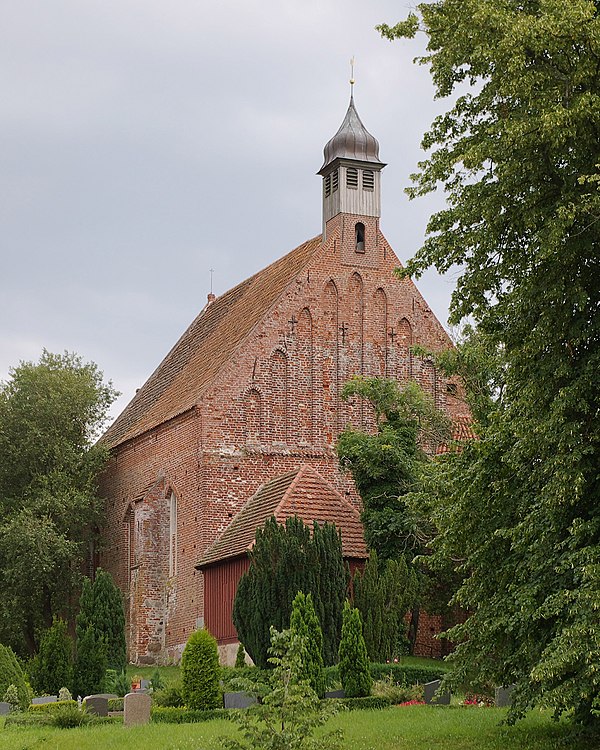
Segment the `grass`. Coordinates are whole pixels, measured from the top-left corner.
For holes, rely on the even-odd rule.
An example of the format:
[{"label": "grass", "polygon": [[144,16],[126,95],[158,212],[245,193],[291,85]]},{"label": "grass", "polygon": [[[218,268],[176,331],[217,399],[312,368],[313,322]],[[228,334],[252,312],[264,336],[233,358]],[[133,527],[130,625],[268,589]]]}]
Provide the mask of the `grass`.
[{"label": "grass", "polygon": [[[559,750],[588,750],[592,746],[578,743],[571,733],[568,723],[553,723],[547,713],[534,712],[514,727],[499,725],[506,712],[502,709],[413,706],[389,708],[383,711],[356,711],[339,714],[328,722],[327,728],[341,728],[344,732],[343,750]],[[49,728],[0,728],[0,747],[4,750],[129,750],[146,750],[150,747],[166,750],[216,750],[220,748],[219,737],[236,733],[235,725],[223,719],[198,724],[186,725],[150,725],[125,729],[120,724],[64,730]]]}]

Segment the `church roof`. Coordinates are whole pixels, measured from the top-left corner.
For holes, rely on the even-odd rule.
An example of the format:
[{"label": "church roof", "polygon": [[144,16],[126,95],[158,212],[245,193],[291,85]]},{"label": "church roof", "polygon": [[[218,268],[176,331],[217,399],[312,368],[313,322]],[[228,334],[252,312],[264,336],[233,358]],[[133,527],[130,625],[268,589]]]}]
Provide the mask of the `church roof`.
[{"label": "church roof", "polygon": [[452,442],[449,444],[443,444],[439,445],[436,451],[438,455],[458,450],[460,450],[460,444],[468,440],[478,439],[473,427],[473,418],[469,415],[460,415],[452,418]]},{"label": "church roof", "polygon": [[112,448],[192,408],[197,402],[204,389],[212,383],[221,368],[277,300],[290,282],[309,261],[321,244],[322,236],[318,235],[219,297],[203,309],[121,414],[100,439]]},{"label": "church roof", "polygon": [[355,507],[338,492],[310,465],[305,464],[300,469],[275,478],[262,485],[254,495],[249,499],[220,536],[207,550],[196,567],[202,568],[222,560],[246,554],[253,546],[257,528],[263,525],[273,515],[279,523],[284,523],[287,517],[298,516],[307,524],[314,521],[335,523],[341,533],[344,558],[367,558],[368,555],[359,514]]},{"label": "church roof", "polygon": [[353,96],[351,96],[349,106],[343,122],[337,132],[324,147],[324,162],[319,173],[320,175],[333,162],[339,158],[370,162],[380,166],[384,166],[379,159],[379,143],[367,130],[361,120],[355,107]]}]

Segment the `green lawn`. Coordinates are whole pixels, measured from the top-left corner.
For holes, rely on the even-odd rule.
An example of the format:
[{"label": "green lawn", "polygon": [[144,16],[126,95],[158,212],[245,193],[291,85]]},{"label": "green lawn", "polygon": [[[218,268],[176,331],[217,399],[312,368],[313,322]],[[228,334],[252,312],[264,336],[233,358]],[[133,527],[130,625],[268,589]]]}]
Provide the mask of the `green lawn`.
[{"label": "green lawn", "polygon": [[[342,728],[344,732],[343,750],[559,750],[589,750],[593,745],[578,744],[569,734],[567,723],[554,724],[546,713],[535,712],[515,727],[501,726],[499,722],[505,715],[505,711],[500,709],[411,706],[413,707],[394,707],[381,711],[358,711],[341,713],[330,721],[326,728]],[[234,724],[221,720],[198,724],[186,725],[157,724],[126,729],[119,725],[109,725],[80,729],[61,730],[46,728],[16,728],[0,729],[0,747],[4,750],[139,750],[216,750],[220,747],[219,736],[236,732]]]}]

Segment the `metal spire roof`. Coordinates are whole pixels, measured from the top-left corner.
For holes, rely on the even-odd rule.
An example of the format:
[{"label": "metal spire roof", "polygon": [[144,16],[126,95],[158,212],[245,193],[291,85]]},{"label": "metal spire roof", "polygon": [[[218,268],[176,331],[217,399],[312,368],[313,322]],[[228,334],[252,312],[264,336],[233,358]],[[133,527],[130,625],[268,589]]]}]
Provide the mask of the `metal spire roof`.
[{"label": "metal spire roof", "polygon": [[349,106],[344,119],[338,131],[324,147],[324,162],[319,172],[320,175],[337,158],[368,162],[384,166],[379,159],[379,142],[366,129],[357,112],[354,103],[353,94],[351,94]]}]

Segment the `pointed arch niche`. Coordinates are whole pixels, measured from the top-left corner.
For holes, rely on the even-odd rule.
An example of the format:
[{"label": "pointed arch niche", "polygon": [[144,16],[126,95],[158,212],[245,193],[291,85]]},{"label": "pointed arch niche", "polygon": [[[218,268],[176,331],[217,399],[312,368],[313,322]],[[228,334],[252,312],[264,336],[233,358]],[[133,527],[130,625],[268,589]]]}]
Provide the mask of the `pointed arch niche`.
[{"label": "pointed arch niche", "polygon": [[259,444],[263,439],[263,401],[261,393],[257,387],[252,387],[246,391],[243,397],[244,431],[245,442]]},{"label": "pointed arch niche", "polygon": [[322,353],[323,430],[322,434],[326,444],[332,445],[339,432],[339,380],[340,376],[339,369],[339,296],[337,287],[334,281],[330,280],[324,287],[322,298]]},{"label": "pointed arch niche", "polygon": [[399,320],[397,327],[398,341],[398,364],[397,368],[398,372],[397,377],[402,380],[407,380],[412,378],[413,374],[412,360],[413,356],[411,350],[413,343],[413,329],[409,320],[405,316]]},{"label": "pointed arch niche", "polygon": [[[364,374],[364,285],[362,277],[358,272],[354,272],[351,276],[348,283],[348,307],[350,314],[348,323],[347,346],[345,352],[345,366],[342,373],[342,384],[351,377]],[[342,415],[342,430],[349,423],[360,429],[364,429],[364,399],[358,399],[353,402],[345,402],[341,403]]]},{"label": "pointed arch niche", "polygon": [[375,292],[373,300],[374,309],[373,312],[374,328],[371,371],[373,376],[378,377],[387,377],[387,362],[388,358],[387,345],[388,336],[387,325],[387,296],[383,288],[378,288]]},{"label": "pointed arch niche", "polygon": [[315,386],[313,321],[309,308],[304,308],[298,316],[296,343],[297,358],[296,421],[298,428],[298,438],[301,443],[313,445],[315,437]]},{"label": "pointed arch niche", "polygon": [[287,353],[280,349],[275,349],[271,355],[269,363],[270,402],[269,415],[269,433],[268,438],[270,442],[288,443],[289,421],[289,361]]}]

